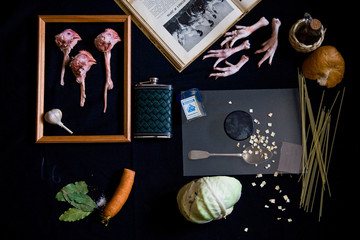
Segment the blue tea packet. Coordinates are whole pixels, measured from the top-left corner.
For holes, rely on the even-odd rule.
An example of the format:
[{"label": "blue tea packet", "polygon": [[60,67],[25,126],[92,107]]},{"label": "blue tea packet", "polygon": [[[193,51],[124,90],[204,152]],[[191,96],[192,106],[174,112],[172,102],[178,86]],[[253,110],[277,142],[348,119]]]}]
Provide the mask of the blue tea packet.
[{"label": "blue tea packet", "polygon": [[197,88],[193,88],[188,90],[181,93],[180,96],[180,102],[187,121],[190,121],[201,117],[206,116],[206,114],[202,101],[199,90]]}]

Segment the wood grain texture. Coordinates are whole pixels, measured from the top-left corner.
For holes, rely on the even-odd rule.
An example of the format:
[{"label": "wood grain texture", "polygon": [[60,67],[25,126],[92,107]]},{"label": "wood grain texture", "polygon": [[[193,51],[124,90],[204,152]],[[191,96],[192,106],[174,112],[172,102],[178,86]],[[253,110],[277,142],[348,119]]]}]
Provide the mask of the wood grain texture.
[{"label": "wood grain texture", "polygon": [[[36,136],[35,143],[83,143],[130,142],[131,140],[131,17],[128,15],[38,15],[38,57],[37,80],[37,86],[36,131]],[[124,125],[123,134],[115,135],[89,135],[53,136],[44,136],[44,122],[43,118],[44,114],[45,78],[45,49],[46,23],[68,23],[89,23],[118,22],[124,24],[124,81],[123,85],[124,89],[124,97],[123,101],[124,107],[123,119]]]}]

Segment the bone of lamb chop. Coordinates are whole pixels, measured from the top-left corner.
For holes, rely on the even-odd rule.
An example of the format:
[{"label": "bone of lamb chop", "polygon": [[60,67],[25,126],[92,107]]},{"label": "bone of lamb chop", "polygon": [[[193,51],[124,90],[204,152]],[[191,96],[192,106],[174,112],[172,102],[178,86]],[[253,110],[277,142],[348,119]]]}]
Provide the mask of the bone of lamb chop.
[{"label": "bone of lamb chop", "polygon": [[236,30],[229,32],[225,33],[225,40],[221,42],[221,46],[223,46],[228,42],[230,42],[230,47],[232,47],[235,43],[237,40],[248,37],[250,35],[255,31],[260,28],[268,25],[269,24],[268,20],[264,17],[262,17],[254,24],[250,26],[235,26],[236,28]]},{"label": "bone of lamb chop", "polygon": [[250,49],[250,44],[248,40],[247,40],[238,46],[234,48],[231,48],[230,49],[228,41],[226,44],[226,48],[225,49],[213,50],[209,50],[207,55],[203,56],[203,60],[207,58],[215,57],[218,58],[216,62],[214,63],[213,68],[214,70],[218,64],[219,63],[233,54],[245,49]]},{"label": "bone of lamb chop", "polygon": [[121,39],[118,35],[113,29],[107,28],[104,32],[100,34],[95,38],[94,43],[97,49],[100,51],[104,52],[105,61],[106,73],[106,82],[104,92],[104,113],[106,112],[107,106],[107,90],[111,90],[113,87],[113,82],[111,78],[110,62],[111,56],[111,50],[115,44],[121,41]]},{"label": "bone of lamb chop", "polygon": [[273,18],[272,21],[272,33],[271,38],[262,44],[263,48],[256,51],[255,54],[259,53],[266,52],[262,59],[259,61],[258,66],[259,68],[263,62],[268,58],[269,58],[269,65],[271,65],[274,55],[278,45],[278,33],[281,22],[279,19],[275,18]]},{"label": "bone of lamb chop", "polygon": [[63,87],[64,81],[65,67],[68,63],[70,59],[69,54],[71,50],[77,43],[81,38],[76,32],[71,29],[65,29],[64,31],[55,36],[55,42],[59,48],[60,48],[64,55],[63,60],[61,72],[60,83]]},{"label": "bone of lamb chop", "polygon": [[85,80],[86,74],[90,69],[92,65],[96,64],[96,60],[93,57],[89,52],[85,50],[81,50],[71,61],[69,66],[72,70],[72,71],[76,78],[76,82],[80,84],[81,85],[80,90],[80,106],[83,107],[84,105],[86,96],[85,91]]},{"label": "bone of lamb chop", "polygon": [[242,66],[249,60],[249,57],[244,55],[243,55],[238,63],[234,65],[225,60],[225,62],[228,66],[229,67],[220,68],[218,67],[214,68],[214,70],[221,71],[220,73],[212,73],[208,76],[211,77],[215,76],[215,80],[220,77],[226,77],[234,74],[239,71]]}]

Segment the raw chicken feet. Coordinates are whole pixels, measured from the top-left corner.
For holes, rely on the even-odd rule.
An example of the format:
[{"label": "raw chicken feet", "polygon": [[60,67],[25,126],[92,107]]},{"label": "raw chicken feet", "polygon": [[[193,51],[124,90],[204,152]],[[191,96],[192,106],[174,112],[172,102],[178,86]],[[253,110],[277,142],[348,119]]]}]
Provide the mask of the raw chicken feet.
[{"label": "raw chicken feet", "polygon": [[249,57],[244,55],[243,55],[238,63],[234,65],[225,60],[225,63],[229,66],[227,67],[221,68],[217,67],[213,69],[219,71],[223,71],[219,73],[212,73],[208,76],[211,77],[215,76],[215,80],[220,77],[226,77],[234,74],[239,71],[242,66],[249,60]]},{"label": "raw chicken feet", "polygon": [[94,43],[98,50],[102,52],[104,52],[105,61],[106,73],[106,82],[104,92],[104,113],[106,112],[107,106],[107,90],[111,90],[113,87],[113,82],[111,78],[110,60],[111,58],[111,50],[115,44],[121,41],[120,37],[118,35],[113,29],[107,28],[104,32],[100,34],[95,38]]},{"label": "raw chicken feet", "polygon": [[65,67],[68,63],[70,59],[69,54],[71,50],[77,43],[81,38],[76,32],[71,29],[65,29],[64,31],[55,36],[55,42],[59,48],[60,48],[64,55],[63,60],[61,72],[60,83],[63,87],[64,81]]},{"label": "raw chicken feet", "polygon": [[263,62],[268,58],[269,58],[269,65],[271,65],[274,55],[278,45],[278,34],[279,28],[281,24],[280,20],[276,18],[273,18],[272,21],[272,33],[271,38],[262,44],[263,48],[256,51],[255,54],[266,52],[262,59],[259,61],[258,66],[259,68]]},{"label": "raw chicken feet", "polygon": [[81,85],[80,90],[80,106],[83,107],[84,105],[86,96],[85,91],[85,80],[86,74],[90,69],[92,65],[96,64],[96,61],[93,57],[88,51],[82,50],[71,60],[69,67],[73,70],[72,71],[76,78],[76,82],[80,84]]},{"label": "raw chicken feet", "polygon": [[235,43],[237,40],[245,38],[252,34],[255,31],[260,28],[268,25],[269,24],[268,20],[264,17],[263,17],[254,24],[250,26],[235,26],[236,28],[236,30],[229,32],[225,33],[225,40],[221,42],[221,47],[222,47],[228,42],[230,42],[230,47],[232,47]]},{"label": "raw chicken feet", "polygon": [[234,48],[229,48],[229,43],[226,43],[226,47],[225,49],[213,50],[209,50],[208,53],[210,54],[203,56],[203,60],[207,58],[215,57],[218,58],[218,59],[213,66],[214,70],[218,64],[219,63],[230,56],[244,49],[250,49],[250,44],[248,40],[247,40],[238,46]]}]

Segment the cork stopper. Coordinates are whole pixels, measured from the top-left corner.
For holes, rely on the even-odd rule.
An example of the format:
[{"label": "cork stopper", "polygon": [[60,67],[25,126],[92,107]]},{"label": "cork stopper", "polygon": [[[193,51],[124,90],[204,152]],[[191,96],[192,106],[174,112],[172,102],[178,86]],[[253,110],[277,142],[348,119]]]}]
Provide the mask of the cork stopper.
[{"label": "cork stopper", "polygon": [[315,31],[319,31],[320,30],[322,25],[320,21],[317,19],[312,19],[310,23],[310,28]]}]

